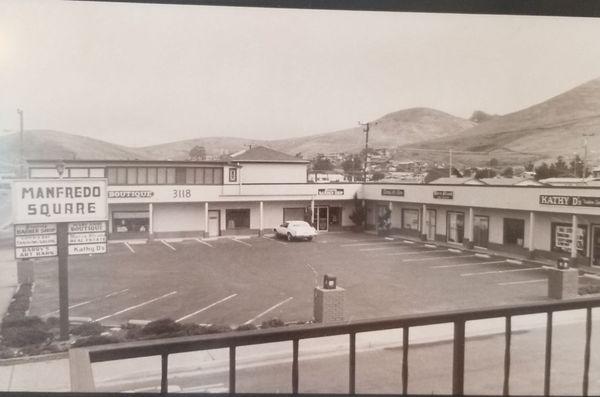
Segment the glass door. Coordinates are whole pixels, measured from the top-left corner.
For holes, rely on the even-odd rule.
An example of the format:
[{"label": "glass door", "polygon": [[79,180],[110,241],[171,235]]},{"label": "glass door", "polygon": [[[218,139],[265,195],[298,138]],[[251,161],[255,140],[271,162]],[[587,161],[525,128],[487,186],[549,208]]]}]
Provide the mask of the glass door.
[{"label": "glass door", "polygon": [[329,207],[315,207],[315,212],[313,216],[313,221],[315,229],[319,231],[328,231],[329,215]]},{"label": "glass door", "polygon": [[461,243],[463,242],[464,234],[464,213],[454,212],[447,212],[447,242]]}]

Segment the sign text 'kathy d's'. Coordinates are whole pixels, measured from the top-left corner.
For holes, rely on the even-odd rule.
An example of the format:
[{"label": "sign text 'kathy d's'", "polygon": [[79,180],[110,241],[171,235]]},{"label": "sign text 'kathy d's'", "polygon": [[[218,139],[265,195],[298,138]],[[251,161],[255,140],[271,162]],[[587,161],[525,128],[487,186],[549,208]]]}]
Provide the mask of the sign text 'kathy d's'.
[{"label": "sign text 'kathy d's'", "polygon": [[107,215],[106,192],[106,180],[64,180],[42,180],[14,181],[13,193],[16,197],[14,201],[17,205],[15,216],[15,223],[52,222],[62,222],[82,220],[105,220]]}]

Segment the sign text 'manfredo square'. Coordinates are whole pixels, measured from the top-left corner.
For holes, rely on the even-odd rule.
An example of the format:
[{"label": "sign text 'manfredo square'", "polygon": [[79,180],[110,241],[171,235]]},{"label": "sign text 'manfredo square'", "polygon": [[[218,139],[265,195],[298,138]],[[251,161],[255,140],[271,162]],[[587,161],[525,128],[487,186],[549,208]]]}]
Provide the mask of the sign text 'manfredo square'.
[{"label": "sign text 'manfredo square'", "polygon": [[85,221],[102,220],[107,219],[107,191],[105,179],[55,179],[53,180],[23,180],[15,181],[13,185],[14,224]]}]

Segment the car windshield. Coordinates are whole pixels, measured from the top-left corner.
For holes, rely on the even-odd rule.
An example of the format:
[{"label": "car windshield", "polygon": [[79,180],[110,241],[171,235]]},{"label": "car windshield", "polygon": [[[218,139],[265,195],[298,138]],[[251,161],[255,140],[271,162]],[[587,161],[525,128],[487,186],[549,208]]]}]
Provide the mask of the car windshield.
[{"label": "car windshield", "polygon": [[289,225],[289,227],[295,228],[302,227],[308,227],[309,225],[305,222],[290,222]]}]

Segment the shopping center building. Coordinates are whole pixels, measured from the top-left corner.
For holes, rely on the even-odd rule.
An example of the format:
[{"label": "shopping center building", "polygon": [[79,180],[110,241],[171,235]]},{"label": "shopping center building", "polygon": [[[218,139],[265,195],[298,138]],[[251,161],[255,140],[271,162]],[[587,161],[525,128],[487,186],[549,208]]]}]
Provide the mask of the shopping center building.
[{"label": "shopping center building", "polygon": [[255,147],[218,161],[78,160],[29,160],[29,178],[58,178],[58,170],[64,166],[63,178],[108,178],[109,234],[111,239],[187,237],[208,237],[271,233],[274,227],[286,220],[309,219],[320,232],[338,231],[355,226],[350,217],[357,205],[367,207],[367,227],[376,229],[381,217],[390,212],[391,232],[434,241],[508,251],[522,254],[552,258],[570,256],[578,263],[600,266],[600,187],[519,186],[434,184],[368,183],[338,183],[320,184],[307,182],[308,162],[264,147]]}]

